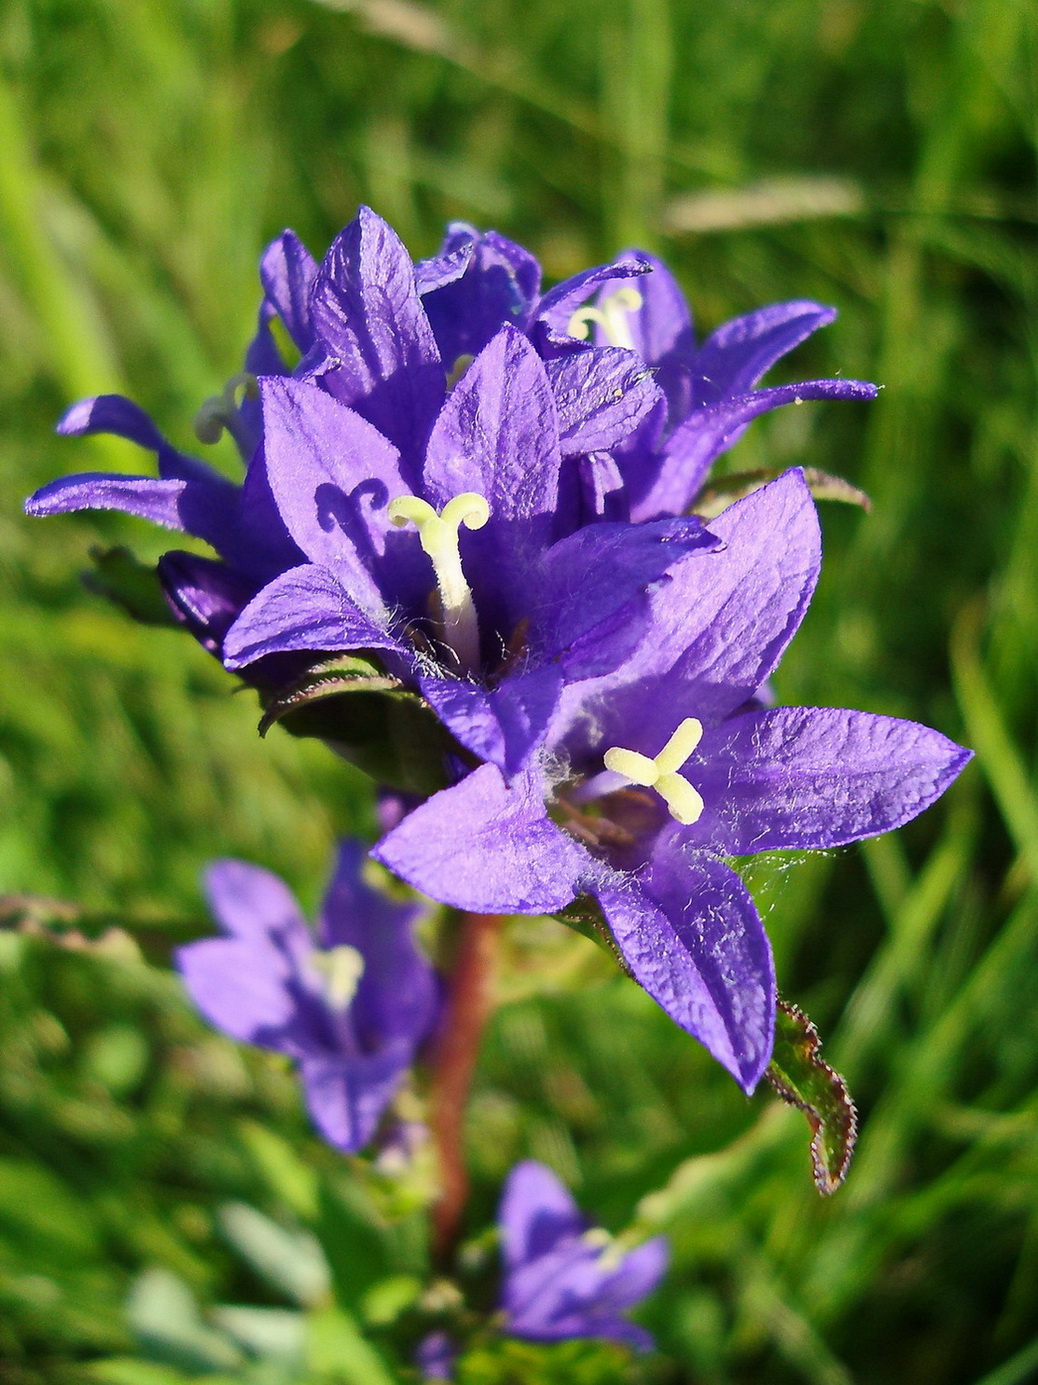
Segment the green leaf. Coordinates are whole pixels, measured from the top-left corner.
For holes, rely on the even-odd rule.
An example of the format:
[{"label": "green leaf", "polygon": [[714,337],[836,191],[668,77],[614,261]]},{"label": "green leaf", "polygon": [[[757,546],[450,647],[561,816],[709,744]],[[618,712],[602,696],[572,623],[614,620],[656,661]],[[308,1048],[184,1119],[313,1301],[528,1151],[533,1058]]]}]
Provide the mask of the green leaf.
[{"label": "green leaf", "polygon": [[219,1207],[218,1218],[224,1235],[234,1248],[266,1282],[303,1306],[319,1304],[329,1293],[330,1272],[319,1243],[309,1232],[283,1227],[249,1205],[241,1202],[231,1202]]},{"label": "green leaf", "polygon": [[307,1362],[309,1369],[322,1377],[326,1376],[342,1385],[394,1385],[393,1377],[380,1354],[362,1336],[353,1318],[340,1309],[327,1309],[310,1316],[308,1323]]},{"label": "green leaf", "polygon": [[446,785],[445,756],[464,753],[424,701],[362,658],[345,658],[314,667],[302,679],[268,699],[260,726],[261,735],[278,721],[294,736],[319,738],[332,744],[343,757],[381,784],[425,797]]},{"label": "green leaf", "polygon": [[[786,468],[776,467],[741,473],[735,473],[717,478],[701,492],[692,508],[695,514],[705,519],[715,518],[736,500],[744,498],[780,475]],[[871,509],[871,500],[867,494],[844,479],[815,468],[804,468],[804,478],[815,499],[836,501],[856,505],[868,513]]]},{"label": "green leaf", "polygon": [[776,1022],[776,1036],[772,1060],[765,1074],[771,1086],[783,1100],[804,1112],[812,1131],[810,1148],[816,1185],[822,1195],[832,1195],[844,1180],[854,1148],[857,1131],[856,1111],[843,1078],[819,1056],[820,1041],[813,1023],[794,1005],[779,1000]]},{"label": "green leaf", "polygon": [[89,551],[95,569],[83,573],[84,584],[92,591],[113,602],[139,623],[179,628],[179,624],[167,601],[156,569],[140,562],[130,550],[123,546],[108,548],[93,546]]}]

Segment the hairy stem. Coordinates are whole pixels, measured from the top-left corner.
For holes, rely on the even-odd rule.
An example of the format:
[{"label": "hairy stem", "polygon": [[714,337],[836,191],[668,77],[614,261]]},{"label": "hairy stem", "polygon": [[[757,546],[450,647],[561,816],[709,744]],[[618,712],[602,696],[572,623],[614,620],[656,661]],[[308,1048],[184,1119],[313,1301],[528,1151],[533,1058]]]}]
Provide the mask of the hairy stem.
[{"label": "hairy stem", "polygon": [[439,1166],[440,1196],[433,1209],[433,1247],[436,1260],[443,1264],[456,1244],[468,1195],[469,1183],[464,1151],[464,1124],[467,1101],[485,1024],[490,1014],[494,964],[503,918],[497,915],[465,913],[461,918],[457,949],[450,979],[444,1017],[432,1056],[428,1120]]}]

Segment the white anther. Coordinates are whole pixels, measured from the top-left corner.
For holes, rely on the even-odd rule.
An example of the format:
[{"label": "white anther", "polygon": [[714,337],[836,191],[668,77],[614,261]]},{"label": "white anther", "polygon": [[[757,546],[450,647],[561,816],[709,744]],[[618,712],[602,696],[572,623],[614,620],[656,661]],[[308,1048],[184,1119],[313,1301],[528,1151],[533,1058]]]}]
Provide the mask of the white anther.
[{"label": "white anther", "polygon": [[605,752],[604,763],[607,770],[621,776],[629,782],[654,789],[663,799],[674,819],[683,825],[692,825],[698,820],[704,810],[704,800],[696,788],[678,771],[699,744],[703,733],[702,723],[697,718],[685,718],[656,757],[650,758],[638,752],[615,746]]},{"label": "white anther", "polygon": [[314,950],[309,957],[310,965],[321,975],[326,1001],[332,1009],[343,1012],[349,1009],[365,968],[364,959],[356,949],[347,945],[340,945],[327,950]]},{"label": "white anther", "polygon": [[631,350],[636,349],[627,315],[641,309],[644,300],[640,292],[629,285],[620,288],[601,300],[600,307],[590,306],[578,310],[572,314],[567,325],[567,334],[580,340],[590,339],[593,324],[600,326],[610,346]]},{"label": "white anther", "polygon": [[250,372],[240,372],[228,380],[221,393],[204,401],[194,418],[194,431],[200,442],[212,444],[218,441],[225,429],[240,442],[241,424],[240,405],[236,397],[240,389],[242,404],[246,398],[259,398],[258,378]]},{"label": "white anther", "polygon": [[485,498],[477,493],[466,492],[452,498],[439,513],[426,501],[416,496],[401,496],[391,501],[388,507],[388,517],[397,527],[412,523],[417,527],[422,548],[432,562],[441,602],[443,638],[456,653],[464,672],[471,672],[479,666],[479,635],[477,615],[471,591],[465,579],[460,557],[459,534],[462,525],[471,530],[478,530],[486,524],[490,515],[490,508]]}]

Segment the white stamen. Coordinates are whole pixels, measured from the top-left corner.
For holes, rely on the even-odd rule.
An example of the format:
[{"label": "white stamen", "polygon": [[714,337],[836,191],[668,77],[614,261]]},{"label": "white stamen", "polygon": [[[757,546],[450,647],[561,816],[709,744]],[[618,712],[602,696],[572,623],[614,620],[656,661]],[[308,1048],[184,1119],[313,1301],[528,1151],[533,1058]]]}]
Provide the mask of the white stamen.
[{"label": "white stamen", "polygon": [[601,300],[600,307],[590,306],[578,310],[572,314],[567,325],[567,334],[580,340],[590,340],[592,324],[596,324],[601,327],[610,346],[633,350],[635,346],[628,318],[630,313],[639,311],[643,304],[643,297],[637,290],[628,285],[620,288]]},{"label": "white stamen", "polygon": [[327,950],[315,949],[309,956],[310,965],[320,973],[327,1002],[332,1009],[343,1012],[349,1009],[365,968],[364,959],[356,949],[347,945],[340,945]]},{"label": "white stamen", "polygon": [[257,377],[250,372],[240,372],[229,379],[221,393],[204,401],[194,418],[194,430],[199,441],[209,444],[218,442],[225,428],[236,440],[241,441],[241,421],[240,406],[236,399],[237,390],[241,390],[243,399],[260,397]]},{"label": "white stamen", "polygon": [[400,496],[389,503],[388,514],[390,521],[399,527],[413,522],[418,530],[422,549],[431,559],[440,597],[444,639],[457,655],[464,672],[473,672],[479,665],[479,638],[478,619],[471,591],[465,579],[460,557],[459,534],[462,525],[471,530],[478,530],[485,525],[491,513],[485,497],[473,492],[466,492],[452,498],[439,513],[426,501],[414,496]]},{"label": "white stamen", "polygon": [[628,782],[652,788],[663,798],[672,817],[682,825],[692,825],[698,820],[704,809],[704,800],[696,788],[678,771],[699,744],[703,731],[702,723],[697,718],[685,718],[656,757],[650,758],[638,752],[620,747],[613,747],[605,752],[604,763],[607,771],[621,776]]}]

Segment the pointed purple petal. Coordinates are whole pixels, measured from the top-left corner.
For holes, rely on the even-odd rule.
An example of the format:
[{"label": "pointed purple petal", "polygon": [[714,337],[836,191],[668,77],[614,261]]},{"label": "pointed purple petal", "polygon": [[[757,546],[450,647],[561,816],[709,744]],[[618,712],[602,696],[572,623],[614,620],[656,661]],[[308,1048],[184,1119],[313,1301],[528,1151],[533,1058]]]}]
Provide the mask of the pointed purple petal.
[{"label": "pointed purple petal", "polygon": [[61,436],[87,436],[97,434],[113,434],[157,454],[160,476],[164,479],[176,479],[205,482],[230,488],[231,484],[206,464],[178,451],[162,435],[146,412],[131,400],[119,395],[109,394],[81,400],[69,408],[58,423],[56,430]]},{"label": "pointed purple petal", "polygon": [[315,563],[296,567],[274,579],[249,604],[227,634],[224,644],[224,665],[229,669],[238,669],[270,654],[299,650],[335,652],[362,649],[390,649],[406,655],[410,651],[389,633],[387,626],[371,618],[353,602],[333,573]]},{"label": "pointed purple petal", "polygon": [[727,545],[721,552],[692,555],[672,569],[668,580],[650,595],[649,636],[617,671],[593,683],[567,689],[553,737],[565,733],[575,748],[587,740],[589,727],[595,729],[594,744],[622,746],[655,756],[683,717],[694,716],[707,723],[732,714],[767,680],[800,624],[814,590],[821,561],[819,527],[814,502],[800,472],[793,470],[734,504],[710,523],[710,532]]},{"label": "pointed purple petal", "polygon": [[376,610],[382,599],[371,571],[384,554],[388,533],[396,534],[385,513],[390,500],[408,491],[399,471],[399,455],[395,447],[360,416],[314,386],[289,379],[261,381],[266,476],[283,523],[301,550],[312,560],[339,573],[353,598],[363,607]]},{"label": "pointed purple petal", "polygon": [[434,970],[415,945],[413,926],[422,909],[420,905],[396,901],[369,887],[360,874],[368,853],[359,842],[344,840],[340,845],[335,874],[325,896],[319,928],[320,945],[326,949],[344,945],[354,947],[364,959],[364,969],[349,1012],[360,1046],[371,1049],[399,1038],[418,1043],[433,1025],[437,1007],[437,988]]},{"label": "pointed purple petal", "polygon": [[540,329],[540,334],[557,343],[569,339],[568,326],[574,312],[589,300],[598,285],[630,279],[650,272],[652,267],[649,261],[639,253],[633,252],[621,256],[616,261],[581,272],[557,285],[542,297],[536,309],[535,320]]},{"label": "pointed purple petal", "polygon": [[322,381],[340,400],[354,408],[409,456],[419,453],[445,394],[444,374],[433,333],[417,292],[413,264],[397,234],[369,208],[363,206],[355,219],[332,244],[318,272],[311,298],[312,328],[328,356],[339,363]]},{"label": "pointed purple petal", "polygon": [[167,598],[190,631],[209,651],[218,655],[226,632],[254,594],[254,585],[223,563],[185,552],[175,550],[162,555],[157,568]]},{"label": "pointed purple petal", "polygon": [[236,1040],[276,1048],[282,1048],[285,1031],[296,1017],[297,1005],[290,988],[292,969],[284,953],[271,943],[255,939],[233,938],[204,939],[179,949],[176,954],[177,965],[193,1003],[211,1024]]},{"label": "pointed purple petal", "polygon": [[[590,525],[559,541],[545,555],[538,583],[537,605],[531,617],[531,639],[545,655],[554,655],[570,647],[663,578],[673,566],[693,552],[711,554],[721,547],[720,541],[696,519],[678,519],[639,525],[606,522]],[[584,677],[589,675],[584,658],[565,665],[573,678],[578,661]]]},{"label": "pointed purple petal", "polygon": [[479,684],[429,675],[419,679],[419,686],[425,699],[459,742],[482,759],[496,765],[510,778],[524,768],[531,754],[542,742],[557,705],[563,682],[562,671],[555,665],[546,665],[506,677],[497,688],[489,690]]},{"label": "pointed purple petal", "polygon": [[723,849],[730,854],[748,854],[762,850],[835,847],[896,828],[928,807],[950,784],[973,755],[936,731],[910,721],[840,709],[783,707],[737,716],[709,733],[701,746],[705,772],[698,786],[728,832]]},{"label": "pointed purple petal", "polygon": [[687,511],[698,493],[713,462],[739,439],[748,423],[760,415],[781,406],[823,399],[867,401],[876,398],[876,387],[866,382],[846,380],[819,380],[760,390],[726,399],[717,404],[696,409],[668,440],[656,480],[632,510],[632,518],[638,520]]},{"label": "pointed purple petal", "polygon": [[700,1041],[748,1093],[752,1092],[770,1058],[774,1034],[775,988],[771,950],[755,906],[739,877],[722,863],[702,853],[683,851],[679,833],[658,842],[650,868],[638,883],[600,883],[594,887],[615,940],[636,979],[674,1021]]},{"label": "pointed purple petal", "polygon": [[409,815],[373,849],[372,855],[417,889],[442,902],[478,913],[541,913],[563,908],[580,890],[581,883],[598,873],[593,859],[546,816],[539,774],[521,774],[508,786],[496,766],[484,765],[450,788],[440,791]]},{"label": "pointed purple petal", "polygon": [[308,1109],[320,1133],[332,1145],[345,1152],[356,1152],[370,1141],[383,1113],[395,1094],[405,1071],[413,1056],[413,1049],[406,1043],[395,1043],[384,1051],[370,1056],[343,1058],[335,1056],[315,1056],[302,1058],[300,1069]]},{"label": "pointed purple petal", "polygon": [[600,349],[561,356],[544,364],[558,411],[562,456],[609,450],[615,447],[637,427],[662,397],[651,373],[633,352],[614,349]]},{"label": "pointed purple petal", "polygon": [[655,1290],[666,1271],[669,1260],[669,1246],[666,1237],[658,1236],[645,1242],[624,1257],[616,1271],[603,1287],[599,1302],[601,1306],[618,1312],[635,1306]]},{"label": "pointed purple petal", "polygon": [[725,323],[710,336],[696,354],[692,367],[698,405],[711,405],[730,397],[748,392],[776,362],[816,331],[836,320],[836,310],[810,301],[792,301],[767,306]]},{"label": "pointed purple petal", "polygon": [[113,473],[85,473],[57,479],[39,489],[25,504],[26,514],[41,517],[89,509],[118,511],[140,517],[168,528],[182,531],[188,529],[183,512],[190,483],[182,480],[164,480]]},{"label": "pointed purple petal", "polygon": [[300,930],[308,932],[295,896],[278,876],[260,867],[233,858],[225,858],[213,862],[206,868],[203,884],[210,909],[220,925],[228,934],[243,939],[258,939],[273,933],[281,935]]},{"label": "pointed purple petal", "polygon": [[633,250],[627,253],[650,265],[650,271],[637,277],[616,281],[605,286],[600,293],[599,302],[621,288],[629,287],[635,289],[642,299],[641,307],[627,314],[627,321],[635,351],[649,365],[656,366],[675,353],[683,359],[691,357],[694,347],[691,316],[685,296],[670,270],[662,261],[647,252]]},{"label": "pointed purple petal", "polygon": [[[442,282],[427,288],[421,278],[418,286],[444,361],[449,368],[462,355],[477,355],[503,325],[509,324],[525,330],[540,287],[540,265],[524,248],[493,231],[481,233],[462,222],[450,226],[438,260],[426,264],[446,264],[465,251],[469,256],[463,275],[448,283]],[[418,272],[430,273],[422,265]]]},{"label": "pointed purple petal", "polygon": [[513,1268],[550,1252],[562,1239],[580,1236],[587,1224],[570,1192],[549,1167],[536,1161],[526,1160],[513,1167],[504,1188],[498,1214],[504,1260],[507,1267]]},{"label": "pointed purple petal", "polygon": [[317,263],[293,231],[286,230],[266,247],[260,262],[260,276],[267,299],[300,352],[305,354],[314,342],[309,302],[311,290],[318,271]]},{"label": "pointed purple petal", "polygon": [[473,491],[486,497],[491,509],[491,525],[539,519],[545,524],[555,508],[560,462],[556,409],[543,364],[527,340],[512,327],[503,328],[480,354],[450,394],[430,438],[424,476],[426,496],[438,510],[460,492]]}]

